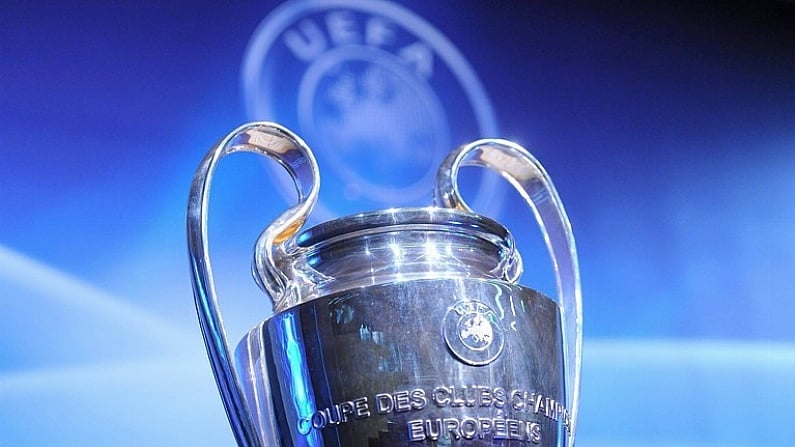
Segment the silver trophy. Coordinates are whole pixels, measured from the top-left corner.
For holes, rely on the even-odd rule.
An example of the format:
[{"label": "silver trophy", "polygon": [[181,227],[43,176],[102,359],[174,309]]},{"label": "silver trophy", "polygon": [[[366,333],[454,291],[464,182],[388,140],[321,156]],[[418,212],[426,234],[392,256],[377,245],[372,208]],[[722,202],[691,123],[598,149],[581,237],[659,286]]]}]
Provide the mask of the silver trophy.
[{"label": "silver trophy", "polygon": [[[193,180],[188,209],[188,240],[197,312],[210,360],[235,438],[240,446],[350,447],[465,446],[573,446],[576,426],[580,377],[581,341],[581,298],[576,253],[569,221],[548,175],[532,155],[511,141],[491,139],[476,141],[449,154],[437,173],[434,207],[389,209],[344,217],[301,231],[318,197],[319,175],[314,155],[300,138],[277,124],[260,122],[243,125],[221,140],[204,158]],[[300,195],[297,203],[278,217],[257,239],[253,262],[254,279],[273,301],[273,315],[254,327],[233,350],[229,345],[220,314],[207,247],[208,194],[216,165],[223,156],[240,151],[256,152],[277,160],[290,174]],[[534,212],[548,248],[556,276],[557,300],[518,284],[523,265],[511,234],[499,223],[474,213],[460,197],[457,178],[461,166],[482,166],[498,172],[516,188]]]}]

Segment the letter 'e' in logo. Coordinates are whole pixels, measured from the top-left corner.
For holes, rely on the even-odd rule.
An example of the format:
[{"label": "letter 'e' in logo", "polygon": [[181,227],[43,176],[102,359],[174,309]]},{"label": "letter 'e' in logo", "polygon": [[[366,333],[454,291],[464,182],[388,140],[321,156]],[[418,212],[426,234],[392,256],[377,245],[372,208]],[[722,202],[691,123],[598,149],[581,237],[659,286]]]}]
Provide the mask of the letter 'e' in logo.
[{"label": "letter 'e' in logo", "polygon": [[[243,95],[249,119],[275,121],[296,131],[314,150],[323,173],[323,186],[316,211],[318,217],[325,219],[360,211],[387,207],[429,205],[436,169],[446,154],[456,146],[478,138],[497,136],[496,121],[491,104],[474,71],[457,49],[435,28],[419,16],[400,6],[383,0],[356,1],[336,0],[294,0],[281,5],[265,18],[254,33],[246,52],[242,73]],[[473,208],[491,215],[498,213],[501,183],[495,177],[484,175],[478,181],[471,202]],[[282,189],[285,194],[294,195],[293,183],[285,179]]]}]

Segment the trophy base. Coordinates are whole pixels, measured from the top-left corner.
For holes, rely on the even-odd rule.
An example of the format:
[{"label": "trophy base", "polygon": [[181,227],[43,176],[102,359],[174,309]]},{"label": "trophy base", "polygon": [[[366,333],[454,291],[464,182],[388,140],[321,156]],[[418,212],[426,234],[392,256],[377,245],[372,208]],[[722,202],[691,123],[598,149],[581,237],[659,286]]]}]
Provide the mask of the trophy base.
[{"label": "trophy base", "polygon": [[550,298],[529,289],[492,280],[444,278],[406,281],[362,287],[313,300],[276,314],[259,325],[239,345],[236,356],[249,409],[265,445],[298,447],[515,446],[565,446],[568,437],[569,415],[565,401],[560,309]]}]

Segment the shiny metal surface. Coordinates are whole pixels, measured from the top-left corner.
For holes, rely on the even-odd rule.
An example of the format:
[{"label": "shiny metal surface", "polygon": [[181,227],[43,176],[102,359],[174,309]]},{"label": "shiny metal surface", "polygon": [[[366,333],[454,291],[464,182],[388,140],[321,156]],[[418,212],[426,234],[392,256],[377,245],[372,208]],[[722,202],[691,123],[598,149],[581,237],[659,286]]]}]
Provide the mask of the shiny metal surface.
[{"label": "shiny metal surface", "polygon": [[341,290],[393,281],[403,281],[416,278],[467,276],[515,282],[521,271],[521,260],[512,236],[502,225],[488,218],[459,210],[429,207],[391,209],[344,217],[307,229],[285,245],[283,253],[276,258],[277,266],[293,286],[292,292],[299,296],[284,300],[305,302]]},{"label": "shiny metal surface", "polygon": [[[511,141],[500,139],[484,139],[469,143],[450,153],[439,168],[435,193],[435,203],[443,207],[472,211],[459,191],[458,182],[461,166],[477,166],[491,169],[511,183],[533,212],[546,244],[553,267],[557,289],[556,301],[560,307],[562,316],[563,352],[566,375],[567,403],[571,411],[572,433],[576,430],[579,403],[582,348],[582,314],[581,289],[578,260],[572,228],[563,204],[548,174],[540,162],[525,148]],[[573,445],[573,436],[569,444]]]},{"label": "shiny metal surface", "polygon": [[563,368],[559,308],[552,300],[529,289],[499,281],[461,278],[404,281],[358,288],[316,299],[275,315],[253,330],[241,343],[236,354],[239,367],[250,375],[244,387],[262,437],[283,446],[368,446],[373,447],[458,445],[462,446],[523,445],[564,446],[568,436],[569,410],[564,407]]},{"label": "shiny metal surface", "polygon": [[279,162],[293,177],[298,193],[298,203],[284,212],[265,229],[257,242],[254,266],[259,285],[276,300],[282,295],[282,291],[289,288],[282,272],[274,267],[273,257],[284,242],[298,231],[317,200],[319,175],[316,162],[311,151],[299,137],[280,125],[268,122],[253,122],[238,127],[216,143],[208,152],[200,163],[192,182],[189,196],[187,214],[187,240],[192,283],[199,322],[210,362],[235,439],[240,446],[257,446],[262,445],[256,435],[240,385],[241,379],[230,363],[231,351],[221,315],[219,301],[215,288],[212,264],[209,254],[207,228],[210,192],[215,170],[220,160],[230,154],[237,152],[252,152],[269,157]]},{"label": "shiny metal surface", "polygon": [[[277,124],[262,122],[241,126],[213,147],[199,167],[192,186],[188,210],[188,239],[196,305],[208,353],[236,440],[241,447],[280,446],[368,446],[573,446],[577,415],[582,334],[579,272],[569,220],[545,170],[524,148],[504,140],[480,140],[457,149],[442,163],[436,180],[436,207],[383,210],[345,217],[300,232],[316,201],[320,178],[314,156],[300,138]],[[206,232],[210,185],[218,160],[236,151],[252,151],[275,159],[290,173],[298,191],[298,200],[266,228],[256,242],[252,269],[257,282],[273,301],[275,315],[255,327],[231,354],[214,285]],[[471,165],[494,169],[514,185],[533,211],[550,254],[558,288],[555,300],[516,284],[523,268],[511,234],[497,222],[473,213],[459,195],[457,179],[459,167]]]}]

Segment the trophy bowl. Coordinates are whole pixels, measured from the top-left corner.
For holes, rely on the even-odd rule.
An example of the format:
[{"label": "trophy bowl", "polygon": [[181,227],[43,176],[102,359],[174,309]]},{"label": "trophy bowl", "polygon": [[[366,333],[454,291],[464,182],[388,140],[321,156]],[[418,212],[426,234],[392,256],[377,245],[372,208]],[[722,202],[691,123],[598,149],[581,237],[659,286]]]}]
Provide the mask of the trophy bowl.
[{"label": "trophy bowl", "polygon": [[[445,446],[573,446],[579,394],[581,347],[581,299],[576,253],[570,223],[549,177],[535,158],[522,147],[506,140],[480,140],[456,149],[440,166],[435,184],[435,207],[397,208],[344,217],[301,230],[317,199],[320,175],[313,153],[299,137],[275,123],[259,122],[242,125],[216,144],[201,163],[193,180],[188,209],[188,238],[196,305],[208,354],[236,440],[240,446],[350,447]],[[227,342],[207,248],[207,203],[214,170],[221,157],[237,151],[252,151],[277,160],[292,176],[299,194],[298,201],[266,228],[256,242],[252,268],[256,282],[273,302],[274,314],[257,325],[233,349]],[[461,166],[482,166],[498,172],[516,188],[533,211],[548,247],[559,293],[554,299],[519,283],[523,266],[511,232],[497,222],[473,212],[460,195],[457,176]]]}]

